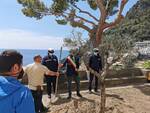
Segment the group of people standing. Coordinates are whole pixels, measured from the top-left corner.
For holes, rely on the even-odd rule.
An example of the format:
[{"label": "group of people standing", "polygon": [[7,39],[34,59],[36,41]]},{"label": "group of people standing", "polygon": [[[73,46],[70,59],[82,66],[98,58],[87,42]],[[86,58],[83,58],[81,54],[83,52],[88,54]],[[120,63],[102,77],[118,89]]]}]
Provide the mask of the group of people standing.
[{"label": "group of people standing", "polygon": [[[42,102],[43,86],[44,77],[46,80],[48,97],[51,98],[52,88],[54,93],[55,93],[56,89],[56,83],[57,79],[59,76],[59,68],[66,67],[67,83],[68,95],[67,99],[71,99],[72,95],[72,80],[74,80],[76,84],[76,93],[78,97],[82,97],[81,93],[80,92],[80,76],[78,72],[80,64],[80,57],[73,51],[71,51],[69,55],[65,60],[63,64],[60,64],[56,55],[54,55],[54,50],[50,48],[49,50],[48,48],[48,54],[43,58],[39,55],[35,55],[33,59],[34,61],[35,62],[24,67],[24,75],[26,74],[28,78],[28,88],[27,88],[18,81],[17,82],[18,75],[20,78],[20,73],[22,70],[22,60],[23,56],[18,52],[14,50],[9,50],[3,51],[0,55],[0,113],[36,113],[46,112],[49,109],[45,107],[44,106]],[[90,58],[89,60],[88,69],[90,68],[98,72],[102,69],[101,57],[100,57],[98,49],[95,48],[93,51],[94,53]],[[92,84],[94,78],[95,80],[95,84],[94,91],[97,92],[98,90],[98,78],[91,73],[90,72],[89,86],[89,90],[90,94],[92,90]]]}]

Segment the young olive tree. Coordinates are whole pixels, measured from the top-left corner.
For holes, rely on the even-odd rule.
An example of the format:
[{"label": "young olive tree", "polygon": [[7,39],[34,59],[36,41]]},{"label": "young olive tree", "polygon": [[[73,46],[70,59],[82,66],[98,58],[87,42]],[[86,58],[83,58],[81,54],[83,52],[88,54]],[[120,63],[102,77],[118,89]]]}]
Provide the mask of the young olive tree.
[{"label": "young olive tree", "polygon": [[78,31],[72,30],[70,34],[70,35],[65,38],[64,37],[63,43],[64,41],[64,46],[69,48],[70,49],[76,49],[74,48],[79,49],[82,47],[86,44],[86,39],[83,39],[82,37],[82,33]]}]

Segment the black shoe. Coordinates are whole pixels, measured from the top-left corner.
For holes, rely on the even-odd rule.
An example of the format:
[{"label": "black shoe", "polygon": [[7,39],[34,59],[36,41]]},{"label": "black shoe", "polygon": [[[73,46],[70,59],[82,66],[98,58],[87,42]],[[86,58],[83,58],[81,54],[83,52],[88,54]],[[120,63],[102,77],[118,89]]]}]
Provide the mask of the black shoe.
[{"label": "black shoe", "polygon": [[67,99],[71,99],[71,96],[68,96]]},{"label": "black shoe", "polygon": [[40,112],[45,113],[43,112],[48,112],[49,108],[50,107],[46,108],[48,107],[44,107]]},{"label": "black shoe", "polygon": [[36,113],[41,113],[38,111],[36,111]]},{"label": "black shoe", "polygon": [[77,96],[82,98],[82,95],[79,93],[77,93]]},{"label": "black shoe", "polygon": [[97,90],[94,90],[95,93],[101,93]]},{"label": "black shoe", "polygon": [[92,91],[87,92],[90,94],[92,94]]}]

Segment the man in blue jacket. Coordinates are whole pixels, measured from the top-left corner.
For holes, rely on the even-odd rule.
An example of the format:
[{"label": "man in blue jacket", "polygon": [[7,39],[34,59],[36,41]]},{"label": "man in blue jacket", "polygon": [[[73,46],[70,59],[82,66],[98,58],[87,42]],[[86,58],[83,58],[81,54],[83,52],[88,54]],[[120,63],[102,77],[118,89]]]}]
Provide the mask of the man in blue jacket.
[{"label": "man in blue jacket", "polygon": [[[102,63],[101,56],[99,54],[99,50],[96,48],[93,49],[94,54],[90,57],[89,62],[89,68],[93,69],[95,71],[100,72],[102,69]],[[94,91],[97,92],[98,90],[98,77],[94,76],[91,72],[90,74],[89,87],[89,91],[91,94],[92,86],[92,82],[94,78],[95,80],[95,84]]]},{"label": "man in blue jacket", "polygon": [[14,50],[5,50],[7,51],[3,51],[0,55],[0,113],[35,113],[33,98],[31,93],[29,89],[22,85],[17,79],[18,76],[22,69],[22,60],[23,56],[21,54]]},{"label": "man in blue jacket", "polygon": [[[43,58],[42,63],[44,65],[50,70],[54,72],[57,72],[58,70],[58,59],[56,55],[54,55],[54,50],[51,48],[49,48],[48,51],[48,55]],[[51,97],[51,92],[52,94],[51,88],[53,85],[53,90],[55,94],[55,91],[56,81],[57,75],[55,74],[51,74],[53,75],[45,75],[47,84],[47,92],[50,99]]]}]

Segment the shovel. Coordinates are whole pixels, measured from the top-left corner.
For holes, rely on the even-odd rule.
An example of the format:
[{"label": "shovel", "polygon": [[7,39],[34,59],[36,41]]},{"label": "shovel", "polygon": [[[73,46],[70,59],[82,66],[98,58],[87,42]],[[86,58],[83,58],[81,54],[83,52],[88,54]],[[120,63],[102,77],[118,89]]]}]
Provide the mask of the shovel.
[{"label": "shovel", "polygon": [[[51,103],[53,103],[57,102],[57,101],[59,98],[57,94],[58,88],[58,81],[59,77],[57,75],[56,82],[55,93],[53,97],[51,99]],[[62,46],[60,50],[59,63],[61,62],[62,50]],[[59,71],[61,69],[58,69],[58,73]]]}]

